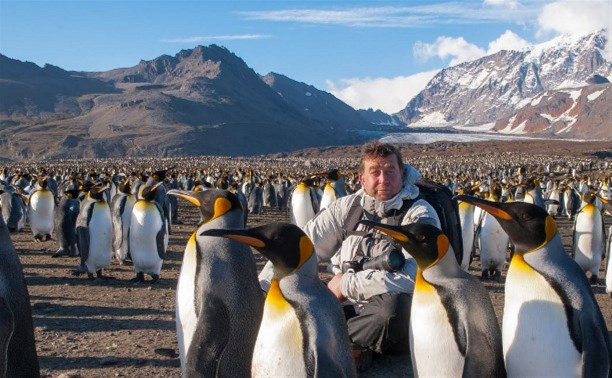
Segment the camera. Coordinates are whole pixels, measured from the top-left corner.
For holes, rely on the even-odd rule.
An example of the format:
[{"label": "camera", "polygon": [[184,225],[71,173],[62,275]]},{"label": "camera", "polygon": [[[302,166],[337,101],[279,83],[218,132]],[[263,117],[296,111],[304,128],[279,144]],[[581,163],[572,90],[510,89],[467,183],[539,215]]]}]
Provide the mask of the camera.
[{"label": "camera", "polygon": [[345,261],[342,265],[342,272],[345,273],[349,270],[356,272],[369,269],[384,270],[391,272],[401,270],[405,263],[405,258],[402,252],[396,249],[392,249],[374,258],[371,258],[363,256],[359,256],[351,261]]}]

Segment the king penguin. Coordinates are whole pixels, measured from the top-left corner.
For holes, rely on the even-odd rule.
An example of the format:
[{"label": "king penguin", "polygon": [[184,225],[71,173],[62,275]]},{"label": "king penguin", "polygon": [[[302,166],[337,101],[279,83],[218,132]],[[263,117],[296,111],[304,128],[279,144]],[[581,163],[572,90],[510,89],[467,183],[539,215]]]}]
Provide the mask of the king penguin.
[{"label": "king penguin", "polygon": [[8,186],[0,185],[0,208],[2,213],[2,217],[7,225],[9,232],[17,232],[23,230],[25,222],[25,212],[21,195],[15,192],[12,187]]},{"label": "king penguin", "polygon": [[415,258],[418,267],[412,302],[410,321],[410,347],[414,376],[506,377],[503,357],[501,333],[489,295],[478,279],[460,268],[448,239],[436,226],[416,223],[400,226],[392,226],[370,221],[359,221],[385,233],[397,240],[408,253]]},{"label": "king penguin", "polygon": [[574,223],[573,234],[572,255],[577,263],[585,273],[590,271],[590,280],[591,284],[598,284],[598,274],[602,257],[605,252],[605,232],[603,216],[595,204],[596,194],[590,190],[583,194],[582,198],[584,205],[575,217]]},{"label": "king penguin", "polygon": [[534,205],[520,202],[506,203],[497,203],[466,196],[457,196],[458,200],[467,201],[482,208],[496,217],[515,245],[516,250],[510,265],[505,284],[505,298],[502,335],[506,369],[509,376],[523,377],[530,376],[557,376],[608,377],[612,372],[610,363],[612,351],[605,322],[586,277],[580,268],[565,251],[555,221],[544,209]]},{"label": "king penguin", "polygon": [[0,258],[2,262],[0,266],[0,345],[2,349],[0,356],[0,377],[40,377],[39,366],[36,352],[30,301],[22,266],[17,255],[3,219],[0,216]]},{"label": "king penguin", "polygon": [[[471,204],[464,202],[459,202],[458,206],[460,222],[462,230],[463,252],[461,267],[464,271],[468,271],[472,258],[472,253],[474,245],[475,225],[475,207]],[[459,193],[473,195],[480,185],[469,186],[468,191],[464,188],[459,189]]]},{"label": "king penguin", "polygon": [[186,246],[177,287],[176,310],[177,335],[182,373],[186,377],[197,376],[232,376],[243,377],[250,376],[253,351],[262,316],[264,298],[258,282],[255,260],[249,247],[236,241],[199,235],[207,229],[244,228],[243,210],[236,196],[225,190],[212,189],[197,192],[177,190],[169,190],[168,194],[183,198],[200,209],[203,220],[192,234]]},{"label": "king penguin", "polygon": [[347,326],[340,303],[318,278],[317,258],[310,240],[298,226],[278,222],[266,225],[245,230],[208,230],[201,234],[209,236],[219,236],[240,241],[255,248],[272,262],[274,274],[266,299],[261,325],[254,350],[251,377],[304,377],[308,376],[355,377],[356,373],[350,347]]},{"label": "king penguin", "polygon": [[[478,242],[480,249],[481,279],[493,279],[499,281],[501,280],[501,274],[506,258],[509,240],[508,236],[494,216],[485,212],[482,218],[478,235]],[[501,188],[496,184],[491,187],[490,199],[496,202],[500,200],[501,192]]]},{"label": "king penguin", "polygon": [[114,256],[120,264],[123,264],[129,253],[128,233],[130,225],[133,207],[136,202],[136,197],[132,190],[131,183],[128,177],[118,186],[117,194],[112,198],[111,208],[113,231],[113,246]]},{"label": "king penguin", "polygon": [[36,188],[31,191],[30,193],[28,205],[28,211],[30,226],[32,232],[34,236],[35,241],[39,242],[43,240],[43,236],[47,240],[51,240],[51,235],[54,229],[55,207],[55,198],[52,191],[48,187],[48,178],[44,177],[38,181]]},{"label": "king penguin", "polygon": [[58,249],[52,257],[70,256],[74,257],[78,255],[76,228],[76,223],[80,210],[80,203],[77,199],[80,191],[80,186],[75,180],[63,189],[63,195],[58,205],[55,221],[55,226],[56,238],[59,245]]},{"label": "king penguin", "polygon": [[303,228],[307,222],[314,218],[319,210],[319,201],[315,191],[312,187],[313,185],[313,177],[302,179],[295,189],[292,191],[290,202],[290,217],[291,223],[297,225],[298,227]]},{"label": "king penguin", "polygon": [[168,243],[168,229],[167,220],[162,207],[159,203],[155,201],[156,191],[163,183],[159,182],[153,186],[143,185],[140,189],[139,200],[134,204],[132,212],[128,234],[128,240],[129,250],[137,277],[132,281],[141,282],[145,282],[144,275],[145,273],[151,276],[153,282],[158,282]]},{"label": "king penguin", "polygon": [[80,255],[81,263],[78,269],[72,272],[77,276],[83,273],[87,273],[89,279],[95,279],[94,272],[99,278],[103,277],[102,270],[109,265],[113,255],[112,248],[112,223],[109,205],[104,199],[104,193],[109,187],[94,186],[89,191],[86,198],[83,202],[76,222],[77,244]]},{"label": "king penguin", "polygon": [[344,188],[344,177],[340,175],[338,169],[332,169],[325,173],[325,177],[327,180],[320,203],[320,210],[327,208],[329,205],[337,199],[342,197],[346,195],[346,192]]}]

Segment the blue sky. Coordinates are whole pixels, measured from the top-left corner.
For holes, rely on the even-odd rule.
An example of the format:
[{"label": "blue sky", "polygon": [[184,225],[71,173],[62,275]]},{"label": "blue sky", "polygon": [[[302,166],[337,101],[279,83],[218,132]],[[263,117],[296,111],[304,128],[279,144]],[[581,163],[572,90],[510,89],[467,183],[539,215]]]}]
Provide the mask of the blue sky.
[{"label": "blue sky", "polygon": [[273,71],[331,92],[356,108],[374,107],[390,112],[398,111],[441,69],[461,62],[478,58],[501,49],[519,49],[548,40],[562,33],[577,34],[603,28],[610,30],[611,0],[528,0],[432,1],[169,1],[104,1],[0,1],[0,53],[9,57],[42,65],[49,63],[68,70],[99,71],[136,65],[142,59],[149,60],[163,54],[175,55],[180,50],[213,43],[227,47],[261,75]]}]

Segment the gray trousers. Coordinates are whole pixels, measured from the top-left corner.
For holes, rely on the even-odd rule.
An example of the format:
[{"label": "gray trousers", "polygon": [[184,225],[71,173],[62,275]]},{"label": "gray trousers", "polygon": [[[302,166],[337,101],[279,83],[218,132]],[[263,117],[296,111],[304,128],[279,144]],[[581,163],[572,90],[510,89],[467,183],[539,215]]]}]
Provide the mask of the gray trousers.
[{"label": "gray trousers", "polygon": [[412,296],[406,293],[387,293],[372,297],[366,305],[345,305],[343,308],[347,319],[348,331],[351,340],[354,344],[369,348],[378,353],[385,354],[407,354],[409,350],[409,321]]}]

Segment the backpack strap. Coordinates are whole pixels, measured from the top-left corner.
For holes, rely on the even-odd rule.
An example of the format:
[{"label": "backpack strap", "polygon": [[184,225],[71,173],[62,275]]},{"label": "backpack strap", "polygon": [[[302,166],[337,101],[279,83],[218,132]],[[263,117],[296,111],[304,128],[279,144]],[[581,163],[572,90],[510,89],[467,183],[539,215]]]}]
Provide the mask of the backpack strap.
[{"label": "backpack strap", "polygon": [[[360,203],[360,198],[356,195],[355,198],[351,204],[343,223],[343,236],[342,240],[344,240],[350,235],[355,235],[364,236],[368,233],[356,231],[354,231],[359,221],[363,218],[364,210]],[[407,212],[419,198],[418,197],[411,199],[404,199],[401,209],[393,209],[388,216],[384,218],[388,219],[386,224],[393,225],[400,225],[403,218]],[[375,219],[379,221],[381,219]]]}]

